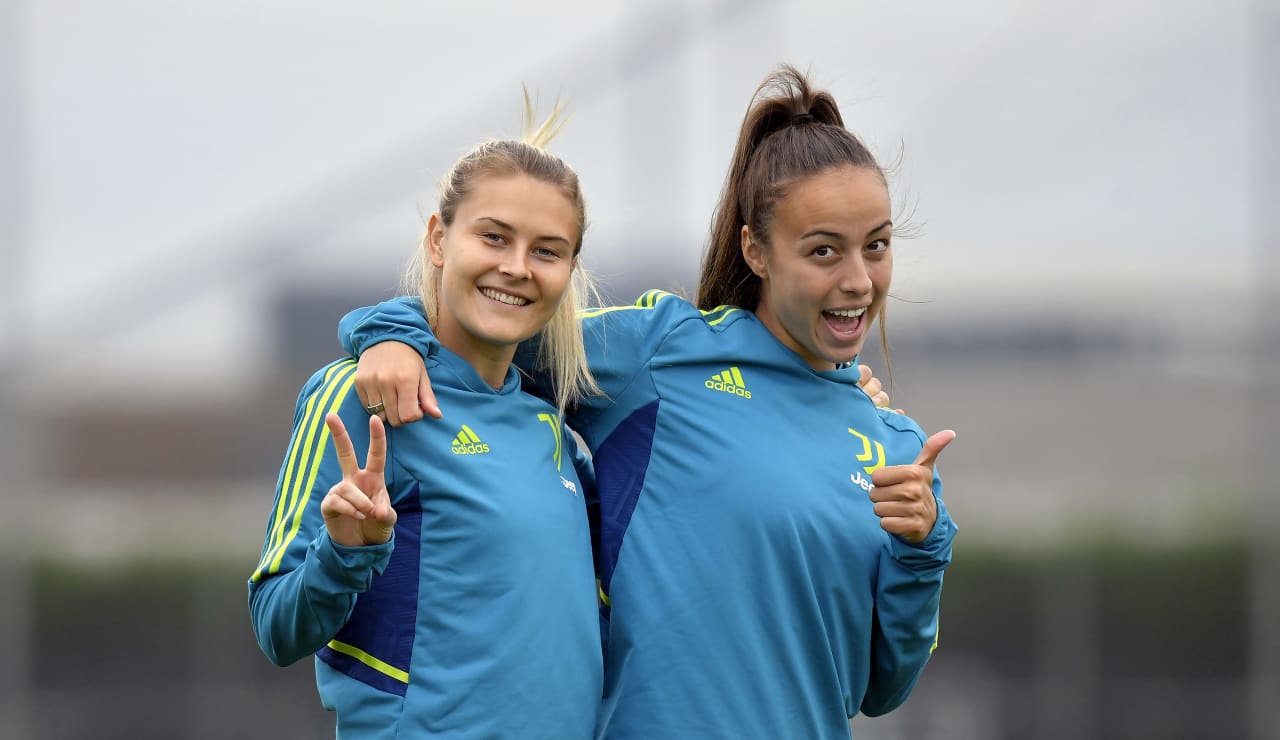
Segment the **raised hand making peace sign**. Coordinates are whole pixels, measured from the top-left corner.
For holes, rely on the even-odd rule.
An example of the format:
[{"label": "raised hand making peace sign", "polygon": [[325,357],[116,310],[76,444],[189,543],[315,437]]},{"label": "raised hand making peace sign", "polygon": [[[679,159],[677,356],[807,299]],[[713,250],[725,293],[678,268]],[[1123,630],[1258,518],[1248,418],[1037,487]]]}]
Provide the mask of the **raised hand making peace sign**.
[{"label": "raised hand making peace sign", "polygon": [[330,412],[325,418],[344,478],[329,490],[321,504],[321,510],[330,539],[337,544],[350,547],[384,544],[390,540],[398,514],[391,505],[384,475],[387,448],[385,431],[381,421],[377,416],[370,417],[370,439],[367,466],[361,469],[351,439],[338,415]]},{"label": "raised hand making peace sign", "polygon": [[869,495],[874,504],[874,511],[881,518],[881,527],[892,534],[897,534],[913,544],[923,541],[932,529],[937,518],[937,506],[932,487],[935,462],[941,451],[955,439],[956,433],[949,429],[929,436],[913,464],[882,467],[872,474],[872,487]]}]

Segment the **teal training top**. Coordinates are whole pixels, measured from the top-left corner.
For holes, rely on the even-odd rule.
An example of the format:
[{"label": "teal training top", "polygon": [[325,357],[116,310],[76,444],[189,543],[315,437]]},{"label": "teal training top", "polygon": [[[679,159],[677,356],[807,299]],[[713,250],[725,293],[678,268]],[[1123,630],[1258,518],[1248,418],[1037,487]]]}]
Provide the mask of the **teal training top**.
[{"label": "teal training top", "polygon": [[[585,312],[584,331],[590,367],[606,395],[583,402],[569,420],[594,453],[602,520],[597,554],[606,640],[605,691],[596,736],[607,738],[849,738],[849,716],[889,712],[906,699],[936,644],[939,598],[956,528],[939,498],[937,524],[918,546],[883,531],[868,496],[871,474],[880,466],[912,463],[926,438],[913,420],[878,408],[857,387],[857,366],[817,372],[775,338],[752,313],[729,306],[704,313],[678,297],[652,291],[634,305]],[[387,339],[408,342],[429,356],[437,348],[414,301],[401,298],[344,317],[341,335],[351,352]]]},{"label": "teal training top", "polygon": [[468,362],[441,348],[428,365],[446,417],[388,430],[387,488],[398,517],[392,541],[382,546],[342,547],[329,540],[320,511],[321,499],[342,476],[323,417],[330,410],[340,414],[362,463],[369,445],[368,416],[352,386],[356,364],[348,359],[329,365],[309,379],[298,399],[292,439],[281,472],[262,557],[248,585],[254,631],[265,654],[282,666],[314,653],[318,688],[324,707],[337,712],[337,735],[343,738],[591,738],[601,694],[602,664],[597,596],[586,501],[594,501],[594,482],[588,465],[550,404],[521,391],[518,372],[512,367],[500,391],[487,386]]}]

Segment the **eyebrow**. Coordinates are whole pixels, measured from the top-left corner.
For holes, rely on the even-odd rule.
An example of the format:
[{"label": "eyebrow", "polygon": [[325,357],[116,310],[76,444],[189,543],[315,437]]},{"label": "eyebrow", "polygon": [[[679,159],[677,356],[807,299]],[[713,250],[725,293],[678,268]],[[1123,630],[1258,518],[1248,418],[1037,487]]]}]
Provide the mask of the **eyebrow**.
[{"label": "eyebrow", "polygon": [[891,220],[887,220],[879,226],[874,228],[867,232],[866,237],[868,238],[877,233],[885,229],[885,228],[889,228],[893,225]]},{"label": "eyebrow", "polygon": [[838,233],[821,229],[815,229],[804,234],[800,239],[806,239],[815,236],[820,236],[835,240],[843,240],[844,238],[843,234]]},{"label": "eyebrow", "polygon": [[[804,234],[801,238],[803,239],[815,236],[823,236],[831,239],[842,240],[845,238],[843,234],[822,229],[816,229]],[[866,239],[888,227],[892,227],[892,221],[888,220],[867,232]]]},{"label": "eyebrow", "polygon": [[[518,231],[513,226],[493,217],[482,216],[476,219],[477,222],[486,221],[490,222],[505,230],[512,232]],[[555,235],[544,235],[535,237],[534,241],[556,241],[564,243],[566,245],[570,244],[569,240],[563,237]]]}]

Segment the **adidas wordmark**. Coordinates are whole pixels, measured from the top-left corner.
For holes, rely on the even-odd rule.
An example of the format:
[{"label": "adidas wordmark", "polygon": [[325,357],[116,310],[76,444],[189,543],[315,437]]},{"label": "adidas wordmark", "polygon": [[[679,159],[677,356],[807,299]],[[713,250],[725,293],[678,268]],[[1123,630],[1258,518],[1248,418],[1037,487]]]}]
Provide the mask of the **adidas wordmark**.
[{"label": "adidas wordmark", "polygon": [[704,382],[704,386],[709,389],[729,393],[747,399],[752,397],[751,392],[745,388],[745,383],[738,367],[734,366],[713,376]]}]

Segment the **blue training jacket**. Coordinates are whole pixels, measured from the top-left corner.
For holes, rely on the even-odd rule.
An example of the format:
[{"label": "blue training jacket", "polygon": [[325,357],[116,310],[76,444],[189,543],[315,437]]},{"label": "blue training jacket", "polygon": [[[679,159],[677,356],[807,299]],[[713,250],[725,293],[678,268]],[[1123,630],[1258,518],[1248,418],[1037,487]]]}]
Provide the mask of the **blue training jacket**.
[{"label": "blue training jacket", "polygon": [[337,712],[337,735],[344,738],[591,738],[601,693],[602,663],[597,594],[586,503],[596,501],[590,467],[550,405],[522,391],[514,366],[500,391],[489,387],[466,361],[444,348],[436,348],[427,363],[445,417],[388,430],[387,488],[398,517],[392,541],[382,546],[344,548],[329,540],[320,511],[321,499],[343,477],[323,418],[329,410],[339,413],[363,462],[369,443],[368,416],[353,388],[354,360],[333,363],[310,378],[298,398],[293,435],[281,472],[261,560],[249,582],[249,604],[257,640],[271,661],[284,666],[314,653],[318,688],[324,707]]},{"label": "blue training jacket", "polygon": [[[912,419],[877,408],[856,386],[857,367],[817,372],[779,342],[751,312],[727,306],[706,313],[670,294],[653,291],[633,305],[585,312],[584,331],[590,367],[607,396],[585,400],[569,420],[594,452],[602,518],[598,558],[606,636],[605,693],[596,735],[605,738],[849,738],[849,717],[887,713],[905,701],[936,644],[940,592],[956,529],[940,498],[936,525],[918,546],[883,531],[868,496],[871,474],[881,466],[912,463],[926,437]],[[435,343],[413,299],[400,299],[348,314],[340,332],[350,352],[387,339],[408,342],[426,353]],[[527,351],[516,362],[529,368]]]}]

